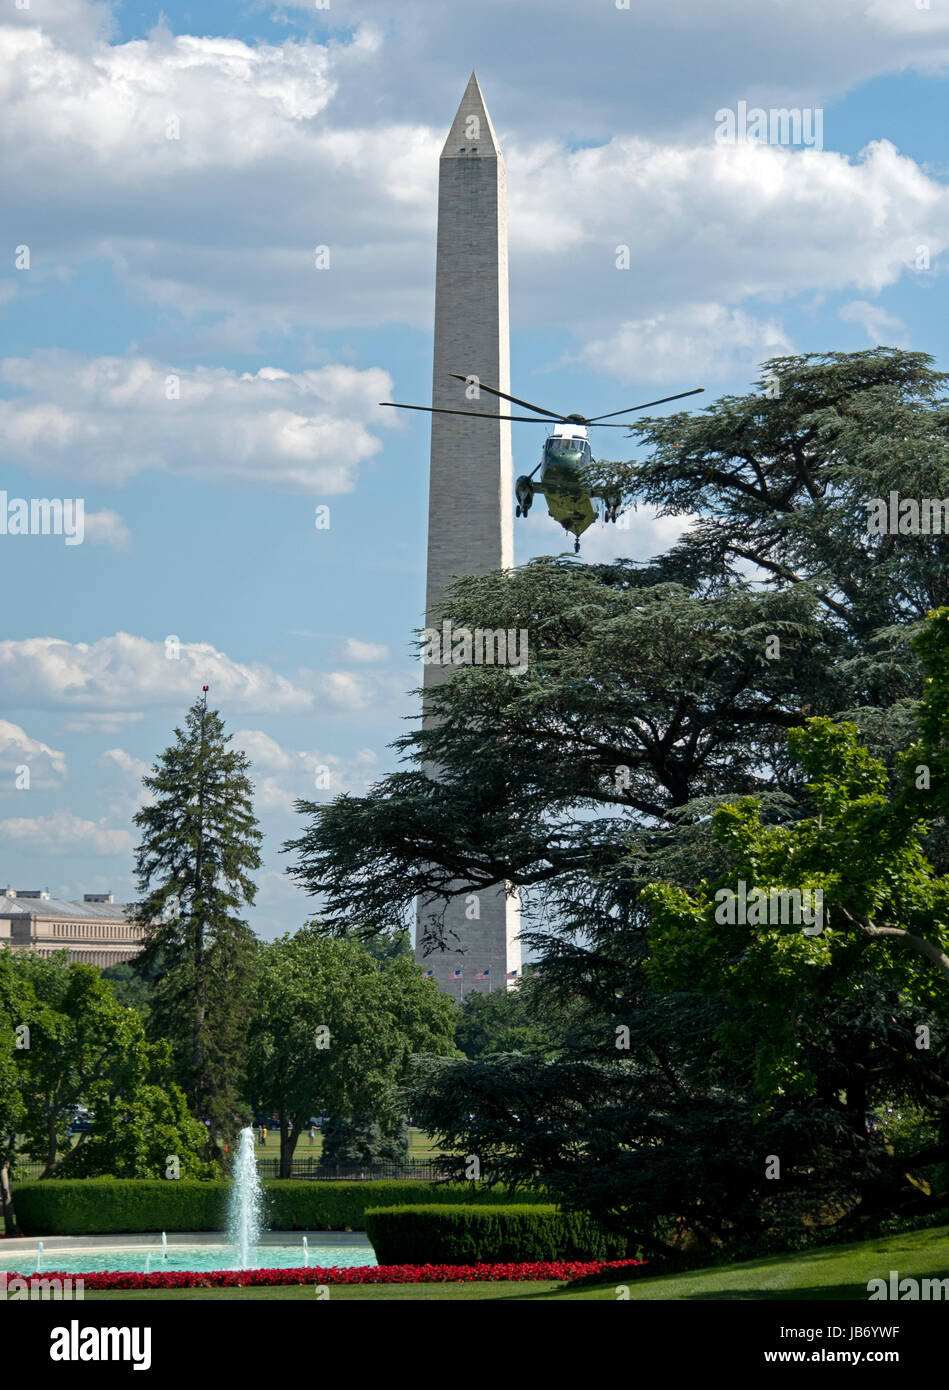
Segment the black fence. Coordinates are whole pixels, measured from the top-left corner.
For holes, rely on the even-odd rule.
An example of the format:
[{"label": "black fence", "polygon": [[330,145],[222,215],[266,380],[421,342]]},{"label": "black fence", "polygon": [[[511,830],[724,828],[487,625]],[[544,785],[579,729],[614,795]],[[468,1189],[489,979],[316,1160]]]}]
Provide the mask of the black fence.
[{"label": "black fence", "polygon": [[[316,1156],[305,1158],[293,1158],[289,1178],[329,1181],[367,1181],[385,1179],[433,1181],[446,1176],[430,1162],[412,1161],[405,1163],[382,1163],[343,1165],[323,1164]],[[25,1160],[18,1160],[14,1182],[39,1179],[44,1169],[44,1163]],[[256,1159],[259,1176],[263,1179],[276,1179],[281,1176],[279,1157],[260,1157]]]},{"label": "black fence", "polygon": [[[432,1162],[414,1161],[403,1163],[381,1163],[341,1165],[325,1164],[316,1158],[292,1158],[288,1177],[295,1179],[330,1181],[367,1181],[385,1179],[432,1181],[445,1176]],[[258,1174],[262,1179],[276,1179],[281,1177],[279,1158],[257,1157]]]}]

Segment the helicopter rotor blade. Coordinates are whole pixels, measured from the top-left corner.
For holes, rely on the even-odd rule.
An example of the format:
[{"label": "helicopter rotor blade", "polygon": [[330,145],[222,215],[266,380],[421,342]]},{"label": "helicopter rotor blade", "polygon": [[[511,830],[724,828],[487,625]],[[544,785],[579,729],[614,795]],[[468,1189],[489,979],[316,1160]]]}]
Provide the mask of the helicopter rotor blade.
[{"label": "helicopter rotor blade", "polygon": [[[567,419],[563,414],[546,410],[531,403],[498,390],[479,381],[479,389],[486,391],[493,395],[532,410],[541,415],[563,423]],[[470,378],[456,373],[448,373],[453,378],[467,383]]]},{"label": "helicopter rotor blade", "polygon": [[704,392],[704,388],[695,388],[695,389],[644,403],[624,410],[620,410],[589,419],[586,423],[591,424],[622,414],[675,400],[680,399]]},{"label": "helicopter rotor blade", "polygon": [[429,413],[444,413],[465,416],[490,421],[518,421],[536,424],[541,423],[556,423],[558,421],[538,419],[534,417],[510,416],[488,414],[483,412],[429,407],[391,402],[380,402],[380,406],[388,406],[423,411]]}]

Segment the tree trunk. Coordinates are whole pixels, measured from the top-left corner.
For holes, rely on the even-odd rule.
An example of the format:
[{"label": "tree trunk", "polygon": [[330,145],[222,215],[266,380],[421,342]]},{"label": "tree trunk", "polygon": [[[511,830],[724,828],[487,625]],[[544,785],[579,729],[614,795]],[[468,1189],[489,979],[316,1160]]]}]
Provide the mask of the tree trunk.
[{"label": "tree trunk", "polygon": [[9,1166],[6,1162],[0,1165],[0,1208],[5,1222],[6,1234],[16,1236],[21,1234],[16,1218],[13,1203],[12,1191],[9,1174]]}]

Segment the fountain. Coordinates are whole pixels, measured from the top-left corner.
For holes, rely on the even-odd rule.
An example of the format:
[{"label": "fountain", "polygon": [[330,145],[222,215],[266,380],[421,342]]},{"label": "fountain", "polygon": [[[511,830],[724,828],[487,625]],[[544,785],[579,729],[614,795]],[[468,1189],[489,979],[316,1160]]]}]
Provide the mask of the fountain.
[{"label": "fountain", "polygon": [[303,1262],[303,1267],[308,1267],[308,1241],[305,1234],[302,1238]]},{"label": "fountain", "polygon": [[145,1273],[146,1275],[150,1274],[151,1251],[150,1250],[146,1252]]},{"label": "fountain", "polygon": [[239,1146],[234,1166],[228,1217],[228,1236],[235,1253],[236,1267],[242,1270],[249,1269],[259,1243],[261,1222],[262,1193],[256,1163],[253,1129],[248,1126],[240,1131]]},{"label": "fountain", "polygon": [[167,1259],[167,1236],[164,1230],[161,1234],[162,1254],[162,1263],[164,1264]]},{"label": "fountain", "polygon": [[38,1274],[42,1272],[42,1259],[44,1247],[42,1241],[39,1241],[37,1246],[35,1272]]}]

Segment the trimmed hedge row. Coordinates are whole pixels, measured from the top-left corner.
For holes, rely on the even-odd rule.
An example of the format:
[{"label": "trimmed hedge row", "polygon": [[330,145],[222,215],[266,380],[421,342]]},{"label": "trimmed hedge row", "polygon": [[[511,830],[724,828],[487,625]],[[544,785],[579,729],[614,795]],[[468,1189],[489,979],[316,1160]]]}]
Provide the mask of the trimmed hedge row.
[{"label": "trimmed hedge row", "polygon": [[405,1264],[468,1264],[562,1260],[614,1260],[626,1256],[627,1238],[602,1232],[585,1214],[562,1212],[553,1204],[424,1204],[412,1206],[366,1208],[365,1226],[380,1265]]},{"label": "trimmed hedge row", "polygon": [[[162,1231],[210,1231],[224,1228],[230,1181],[92,1178],[40,1180],[15,1184],[13,1197],[19,1225],[25,1235],[75,1235]],[[265,1224],[275,1230],[362,1230],[366,1208],[415,1204],[495,1204],[511,1197],[505,1189],[393,1180],[356,1182],[278,1180],[263,1182],[266,1201]],[[543,1203],[546,1194],[526,1192],[517,1199],[528,1204]]]}]

